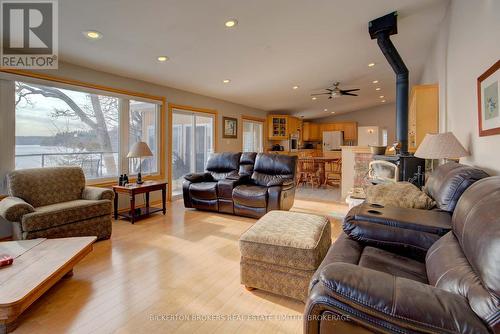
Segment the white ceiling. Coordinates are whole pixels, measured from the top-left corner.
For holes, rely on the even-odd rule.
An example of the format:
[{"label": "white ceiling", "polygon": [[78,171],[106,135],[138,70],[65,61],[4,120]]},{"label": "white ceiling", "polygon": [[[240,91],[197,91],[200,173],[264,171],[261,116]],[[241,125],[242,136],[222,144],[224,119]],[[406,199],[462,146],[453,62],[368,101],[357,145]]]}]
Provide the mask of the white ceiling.
[{"label": "white ceiling", "polygon": [[[388,104],[395,99],[395,76],[375,42],[369,38],[367,25],[369,21],[395,10],[399,12],[399,34],[391,37],[409,68],[412,83],[419,79],[422,69],[447,6],[449,0],[195,0],[59,0],[60,34],[60,58],[64,61],[111,73],[177,88],[269,111],[282,111],[308,118],[328,116],[332,110],[339,113],[365,108],[380,104],[379,95],[385,95]],[[334,81],[340,81],[343,89],[360,87],[359,97],[345,97],[329,100],[325,96],[312,101],[309,94],[319,92]],[[103,33],[103,38],[95,41],[88,40],[81,33],[86,30],[96,30]],[[236,18],[239,23],[234,29],[227,29],[223,23],[230,18]],[[160,55],[167,55],[171,60],[161,64],[155,60]],[[380,81],[381,93],[375,91],[371,82],[376,79]],[[222,79],[231,78],[231,84],[223,84]],[[376,67],[368,68],[370,62],[376,62]],[[292,91],[294,85],[301,87]]]}]

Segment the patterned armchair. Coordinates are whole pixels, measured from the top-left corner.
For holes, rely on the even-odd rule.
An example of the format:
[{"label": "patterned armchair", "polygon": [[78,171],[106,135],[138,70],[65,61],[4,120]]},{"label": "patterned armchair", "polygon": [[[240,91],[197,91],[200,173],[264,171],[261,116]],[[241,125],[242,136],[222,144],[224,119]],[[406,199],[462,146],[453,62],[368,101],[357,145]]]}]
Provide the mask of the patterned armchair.
[{"label": "patterned armchair", "polygon": [[8,197],[0,201],[0,216],[13,223],[13,239],[54,238],[80,236],[96,236],[100,239],[108,239],[111,235],[112,228],[111,221],[112,204],[114,193],[108,189],[85,186],[85,175],[80,167],[56,167],[54,168],[42,168],[14,171],[7,175]]}]

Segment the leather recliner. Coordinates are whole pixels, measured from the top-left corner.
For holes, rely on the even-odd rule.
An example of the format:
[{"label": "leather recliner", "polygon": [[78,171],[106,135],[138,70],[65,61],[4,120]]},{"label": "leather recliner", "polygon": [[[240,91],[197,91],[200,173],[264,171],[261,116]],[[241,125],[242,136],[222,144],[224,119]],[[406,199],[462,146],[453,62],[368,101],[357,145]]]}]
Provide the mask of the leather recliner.
[{"label": "leather recliner", "polygon": [[[310,290],[305,312],[304,329],[305,333],[436,333],[500,333],[500,264],[498,256],[500,248],[500,177],[489,177],[476,182],[465,191],[458,201],[451,220],[452,229],[428,248],[424,260],[401,255],[405,253],[405,240],[399,242],[401,252],[397,251],[398,244],[396,235],[392,251],[374,247],[362,241],[355,241],[343,233],[330,249],[311,281]],[[427,225],[421,220],[423,228]]]},{"label": "leather recliner", "polygon": [[235,187],[233,191],[234,212],[238,215],[247,216],[257,218],[261,217],[270,210],[289,210],[293,205],[295,193],[295,183],[296,165],[297,157],[273,154],[258,153],[256,157],[253,173],[249,179],[244,183]]},{"label": "leather recliner", "polygon": [[[430,176],[424,188],[425,192],[435,200],[437,206],[435,210],[427,210],[382,206],[375,204],[365,203],[351,209],[344,220],[343,226],[344,230],[351,238],[379,247],[391,250],[395,247],[400,251],[404,251],[409,256],[424,258],[428,248],[441,237],[452,229],[451,221],[453,212],[460,198],[466,189],[479,180],[488,177],[487,173],[477,168],[460,164],[455,162],[449,162],[438,167]],[[404,250],[399,246],[404,243]],[[378,228],[372,228],[375,223]]]},{"label": "leather recliner", "polygon": [[[219,194],[222,192],[218,189],[220,183],[231,176],[236,178],[238,175],[241,153],[226,153],[214,153],[210,155],[206,165],[205,172],[188,174],[184,176],[183,187],[183,192],[184,204],[186,208],[195,208],[210,211],[219,211]],[[220,195],[224,198],[224,192]],[[220,207],[225,208],[224,203]]]},{"label": "leather recliner", "polygon": [[282,155],[248,152],[244,153],[215,153],[210,156],[207,162],[206,172],[185,175],[183,185],[183,194],[185,207],[226,213],[258,218],[271,210],[289,210],[293,205],[295,190],[295,180],[296,158]]}]

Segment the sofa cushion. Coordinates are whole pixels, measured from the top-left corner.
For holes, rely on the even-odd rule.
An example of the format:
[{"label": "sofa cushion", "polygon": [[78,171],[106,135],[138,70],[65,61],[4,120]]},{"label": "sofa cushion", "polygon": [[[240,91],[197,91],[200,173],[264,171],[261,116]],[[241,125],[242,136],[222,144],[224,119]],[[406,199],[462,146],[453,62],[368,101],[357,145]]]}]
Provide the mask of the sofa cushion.
[{"label": "sofa cushion", "polygon": [[253,172],[255,161],[257,154],[258,153],[252,152],[245,152],[241,154],[241,155],[239,167],[239,174],[242,175],[246,175],[251,176]]},{"label": "sofa cushion", "polygon": [[303,270],[315,270],[320,264],[327,252],[331,244],[331,229],[329,220],[323,216],[301,213],[275,210],[269,212],[258,221],[240,237],[240,247],[242,258]]},{"label": "sofa cushion", "polygon": [[235,204],[243,205],[245,206],[257,208],[267,208],[267,187],[258,186],[254,185],[240,185],[235,187],[233,191],[233,200]]},{"label": "sofa cushion", "polygon": [[210,173],[214,179],[218,181],[227,177],[230,175],[236,175],[238,172],[241,153],[224,152],[222,153],[212,153],[207,161],[206,167],[206,171]]},{"label": "sofa cushion", "polygon": [[199,183],[195,183],[191,184],[189,190],[191,197],[195,199],[212,200],[217,199],[217,182],[201,182]]},{"label": "sofa cushion", "polygon": [[45,229],[92,218],[111,214],[111,201],[107,200],[76,200],[72,201],[64,202],[39,207],[38,206],[34,212],[24,215],[21,222],[22,230],[27,232],[32,231],[36,231]]},{"label": "sofa cushion", "polygon": [[274,154],[269,154],[259,153],[256,158],[254,167],[254,171],[251,177],[255,184],[263,186],[269,186],[277,180],[286,179],[294,179],[295,177],[297,156],[290,156]]},{"label": "sofa cushion", "polygon": [[453,212],[459,199],[465,190],[475,182],[483,178],[488,177],[488,174],[482,170],[469,166],[464,165],[454,162],[449,162],[438,167],[429,177],[424,188],[424,192],[434,199],[439,209],[450,212]]},{"label": "sofa cushion", "polygon": [[386,206],[421,209],[431,209],[435,206],[435,202],[428,196],[414,185],[408,182],[396,182],[398,183],[393,183],[373,185],[368,186],[365,190],[366,194],[366,202]]},{"label": "sofa cushion", "polygon": [[427,284],[427,277],[425,264],[421,262],[405,257],[377,248],[368,246],[364,248],[359,261],[359,266],[387,273],[395,276],[409,279]]},{"label": "sofa cushion", "polygon": [[34,207],[38,207],[63,202],[81,199],[83,190],[85,186],[85,179],[83,171],[80,167],[54,167],[52,168],[42,168],[18,170],[10,173],[7,176],[8,189],[11,196],[19,197]]}]

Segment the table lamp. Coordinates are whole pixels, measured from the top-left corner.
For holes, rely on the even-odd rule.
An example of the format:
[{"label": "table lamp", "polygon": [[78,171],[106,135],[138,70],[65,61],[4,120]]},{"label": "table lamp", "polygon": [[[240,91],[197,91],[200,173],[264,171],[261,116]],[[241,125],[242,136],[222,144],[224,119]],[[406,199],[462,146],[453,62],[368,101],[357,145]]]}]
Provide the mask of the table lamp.
[{"label": "table lamp", "polygon": [[142,142],[135,142],[127,155],[127,158],[139,158],[139,172],[138,174],[136,183],[138,184],[142,184],[143,183],[142,178],[141,171],[142,173],[142,163],[141,158],[144,157],[149,157],[153,156],[153,154],[150,149],[148,145],[144,142],[140,141]]},{"label": "table lamp", "polygon": [[[445,132],[447,133],[427,134],[426,135],[416,151],[414,155],[419,158],[435,160],[433,159],[447,159],[458,160],[458,159],[469,155],[468,151],[464,148],[453,134],[452,132]],[[434,163],[432,163],[432,171],[433,169]]]}]

